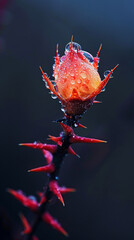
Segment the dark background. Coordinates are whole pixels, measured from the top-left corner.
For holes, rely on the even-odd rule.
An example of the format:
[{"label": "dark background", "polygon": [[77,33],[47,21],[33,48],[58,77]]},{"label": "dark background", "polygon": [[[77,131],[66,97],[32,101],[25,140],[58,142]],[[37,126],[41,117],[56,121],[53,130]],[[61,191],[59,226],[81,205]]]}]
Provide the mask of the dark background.
[{"label": "dark background", "polygon": [[[59,54],[63,55],[65,45],[69,42],[73,33],[74,40],[80,44],[82,48],[95,56],[100,44],[103,43],[99,72],[102,78],[105,70],[113,68],[118,63],[120,64],[114,73],[114,78],[110,80],[105,92],[96,97],[104,103],[94,105],[84,116],[80,123],[87,125],[88,129],[77,129],[76,132],[80,135],[109,140],[107,144],[83,144],[75,146],[75,150],[81,156],[80,160],[71,156],[66,157],[60,176],[60,184],[70,187],[75,187],[78,191],[64,197],[66,205],[65,209],[58,201],[50,210],[51,214],[58,219],[69,233],[71,240],[77,239],[94,240],[115,240],[119,239],[128,240],[134,239],[134,159],[133,155],[134,143],[134,81],[133,77],[134,65],[134,0],[115,0],[111,1],[103,0],[64,1],[60,0],[22,0],[14,1],[0,0],[0,114],[1,153],[0,173],[0,240],[13,239],[13,235],[22,228],[18,213],[23,212],[30,220],[32,215],[16,200],[6,192],[6,188],[21,189],[27,194],[31,195],[38,191],[41,191],[46,181],[44,174],[33,174],[27,173],[27,169],[43,165],[44,159],[40,151],[17,146],[20,142],[46,141],[48,134],[57,136],[62,128],[52,121],[63,116],[57,99],[53,101],[43,83],[39,66],[41,65],[47,74],[52,77],[52,67],[54,60],[56,46],[59,42]],[[47,239],[56,239],[61,240],[66,238],[45,224],[41,224],[37,232],[40,240]]]}]

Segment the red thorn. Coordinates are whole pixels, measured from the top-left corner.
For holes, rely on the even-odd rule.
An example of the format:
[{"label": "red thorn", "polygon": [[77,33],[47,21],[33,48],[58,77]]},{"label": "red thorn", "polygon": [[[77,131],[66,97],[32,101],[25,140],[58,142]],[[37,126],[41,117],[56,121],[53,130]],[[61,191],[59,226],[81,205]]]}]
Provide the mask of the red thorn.
[{"label": "red thorn", "polygon": [[70,45],[70,50],[72,50],[73,46],[73,36],[72,34]]},{"label": "red thorn", "polygon": [[50,164],[52,162],[53,156],[50,152],[44,149],[43,148],[42,152],[44,156],[45,157],[48,164]]},{"label": "red thorn", "polygon": [[56,57],[58,58],[59,57],[58,52],[58,45],[57,43],[56,52]]},{"label": "red thorn", "polygon": [[72,148],[73,147],[69,146],[68,150],[68,154],[69,153],[78,157],[79,158],[81,157],[76,153],[75,152]]},{"label": "red thorn", "polygon": [[63,194],[73,192],[77,191],[73,188],[59,187],[60,193]]},{"label": "red thorn", "polygon": [[42,204],[45,202],[46,202],[47,199],[43,192],[39,192],[37,193],[38,195],[41,199],[39,204],[41,205]]},{"label": "red thorn", "polygon": [[31,231],[32,230],[30,225],[25,217],[22,213],[20,213],[20,217],[24,227],[24,232],[23,230],[22,234],[29,234]]},{"label": "red thorn", "polygon": [[22,146],[31,147],[35,149],[47,150],[48,151],[52,153],[54,153],[56,151],[57,147],[56,145],[44,144],[35,142],[33,143],[22,143],[18,145]]},{"label": "red thorn", "polygon": [[78,127],[84,128],[88,128],[87,127],[79,123],[78,124],[77,123]]},{"label": "red thorn", "polygon": [[93,103],[103,103],[100,101],[94,100]]},{"label": "red thorn", "polygon": [[38,209],[38,202],[34,199],[29,198],[31,197],[26,197],[23,193],[22,191],[16,191],[12,189],[8,189],[8,192],[11,194],[18,200],[26,207],[27,207],[31,210],[36,212]]},{"label": "red thorn", "polygon": [[42,196],[40,203],[40,205],[45,203],[47,199],[46,200],[46,196]]},{"label": "red thorn", "polygon": [[65,124],[60,122],[60,124],[64,130],[66,134],[71,134],[73,131],[73,129],[69,126]]},{"label": "red thorn", "polygon": [[47,199],[43,192],[39,192],[37,193],[40,198],[41,199],[39,204],[41,205],[42,203],[46,202]]},{"label": "red thorn", "polygon": [[107,141],[96,139],[88,138],[79,136],[73,135],[70,140],[71,143],[106,143]]},{"label": "red thorn", "polygon": [[102,45],[101,43],[98,51],[96,57],[99,57],[101,49],[102,49]]},{"label": "red thorn", "polygon": [[90,95],[89,99],[91,99],[98,95],[104,87],[105,87],[109,80],[111,75],[116,68],[117,68],[119,64],[117,64],[110,72],[103,81],[102,80],[100,84],[95,91]]},{"label": "red thorn", "polygon": [[60,146],[62,145],[62,137],[57,137],[49,135],[49,139],[55,142]]},{"label": "red thorn", "polygon": [[55,89],[54,86],[47,76],[46,76],[41,67],[40,68],[40,69],[42,73],[44,80],[46,81],[51,92],[53,92],[53,94],[55,94],[61,101],[62,99]]},{"label": "red thorn", "polygon": [[49,185],[50,191],[54,193],[61,202],[63,205],[64,207],[65,205],[65,204],[61,194],[60,191],[58,184],[56,180],[51,180],[53,181],[50,181]]},{"label": "red thorn", "polygon": [[45,212],[42,217],[42,220],[46,222],[46,223],[51,225],[52,227],[60,232],[67,237],[68,235],[68,234],[61,226],[56,219],[55,219],[47,212]]},{"label": "red thorn", "polygon": [[55,169],[54,165],[52,164],[50,164],[48,165],[36,168],[29,170],[27,171],[30,172],[41,172],[52,173]]},{"label": "red thorn", "polygon": [[77,55],[79,52],[79,47],[77,45]]}]

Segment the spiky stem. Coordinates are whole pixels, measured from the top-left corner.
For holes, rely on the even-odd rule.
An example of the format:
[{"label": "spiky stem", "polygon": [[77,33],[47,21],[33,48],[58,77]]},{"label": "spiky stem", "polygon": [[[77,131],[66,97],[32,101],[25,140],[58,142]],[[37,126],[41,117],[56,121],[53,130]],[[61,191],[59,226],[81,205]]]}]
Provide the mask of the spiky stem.
[{"label": "spiky stem", "polygon": [[27,240],[31,240],[38,226],[38,225],[42,219],[42,216],[43,214],[46,210],[50,200],[51,200],[53,196],[53,192],[51,190],[49,184],[50,186],[51,181],[57,181],[58,179],[59,171],[63,161],[65,155],[67,154],[70,143],[69,139],[70,139],[72,135],[69,135],[66,133],[65,132],[62,138],[62,146],[58,146],[56,151],[53,155],[53,158],[52,163],[54,164],[55,170],[51,173],[50,173],[49,177],[49,181],[47,186],[47,190],[43,193],[43,197],[45,197],[46,201],[40,205],[39,210],[38,208],[38,213],[31,229],[31,232],[28,234],[27,239]]}]

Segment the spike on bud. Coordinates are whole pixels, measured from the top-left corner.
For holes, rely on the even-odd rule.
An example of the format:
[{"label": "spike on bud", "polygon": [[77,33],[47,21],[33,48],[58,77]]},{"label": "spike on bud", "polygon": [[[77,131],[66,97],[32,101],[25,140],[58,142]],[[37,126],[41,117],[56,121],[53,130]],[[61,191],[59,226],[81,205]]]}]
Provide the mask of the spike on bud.
[{"label": "spike on bud", "polygon": [[36,212],[38,209],[38,203],[34,197],[33,198],[29,197],[26,197],[23,193],[22,191],[16,191],[12,189],[8,189],[8,192],[11,194],[18,200],[26,207],[27,207],[32,211]]},{"label": "spike on bud", "polygon": [[65,205],[65,204],[62,196],[60,192],[60,189],[56,180],[52,180],[51,182],[50,180],[49,187],[51,192],[53,192],[53,194],[57,196],[57,197],[61,202],[63,205],[64,207]]},{"label": "spike on bud", "polygon": [[94,92],[92,92],[91,96],[90,94],[90,99],[96,97],[106,85],[108,82],[111,76],[111,75],[116,68],[117,68],[119,64],[117,64],[110,72],[105,78],[102,82],[101,80],[101,82]]},{"label": "spike on bud", "polygon": [[101,49],[102,49],[102,45],[101,43],[98,51],[96,57],[99,57]]},{"label": "spike on bud", "polygon": [[53,164],[49,164],[49,165],[36,168],[29,170],[27,171],[30,172],[43,172],[50,173],[54,172],[55,168]]},{"label": "spike on bud", "polygon": [[42,220],[48,224],[49,224],[55,229],[62,233],[63,235],[67,237],[68,235],[68,234],[61,226],[56,219],[55,219],[47,212],[45,212],[42,217]]}]

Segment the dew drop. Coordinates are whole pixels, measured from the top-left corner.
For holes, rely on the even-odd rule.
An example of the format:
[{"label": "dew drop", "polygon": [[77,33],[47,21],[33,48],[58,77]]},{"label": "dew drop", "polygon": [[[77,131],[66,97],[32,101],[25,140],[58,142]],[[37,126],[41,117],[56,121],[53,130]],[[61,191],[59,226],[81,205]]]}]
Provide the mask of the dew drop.
[{"label": "dew drop", "polygon": [[105,86],[101,91],[101,92],[105,92]]},{"label": "dew drop", "polygon": [[53,71],[55,68],[55,64],[53,64]]},{"label": "dew drop", "polygon": [[81,72],[83,73],[80,73],[80,76],[84,79],[86,79],[87,76],[85,72]]},{"label": "dew drop", "polygon": [[51,94],[52,99],[56,99],[57,97],[55,94]]},{"label": "dew drop", "polygon": [[[106,77],[110,72],[110,70],[106,70],[104,73],[104,77]],[[109,77],[112,77],[112,73],[111,76]]]},{"label": "dew drop", "polygon": [[56,84],[54,80],[53,86],[56,87]]},{"label": "dew drop", "polygon": [[36,201],[36,198],[34,196],[30,195],[29,198],[30,199],[34,201]]},{"label": "dew drop", "polygon": [[49,89],[49,87],[46,81],[44,80],[46,88]]},{"label": "dew drop", "polygon": [[72,76],[73,78],[74,74],[73,72],[72,72],[70,72],[70,76]]},{"label": "dew drop", "polygon": [[90,63],[93,64],[94,62],[94,57],[89,53],[85,51],[82,51],[83,55],[87,58]]},{"label": "dew drop", "polygon": [[61,111],[65,113],[65,112],[64,108],[61,108]]},{"label": "dew drop", "polygon": [[80,84],[81,82],[80,78],[79,80],[78,78],[77,83]]},{"label": "dew drop", "polygon": [[71,84],[74,85],[75,83],[74,79],[73,81],[72,79]]},{"label": "dew drop", "polygon": [[[72,43],[74,50],[77,50],[77,46],[80,51],[82,49],[80,45],[78,43],[74,42]],[[70,46],[71,42],[69,42],[65,47],[65,52],[68,52],[70,50]]]},{"label": "dew drop", "polygon": [[57,74],[56,76],[55,74],[55,80],[59,79],[58,78]]}]

